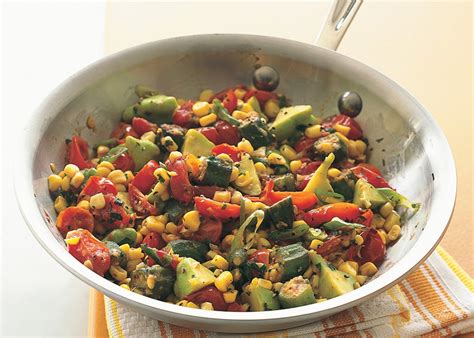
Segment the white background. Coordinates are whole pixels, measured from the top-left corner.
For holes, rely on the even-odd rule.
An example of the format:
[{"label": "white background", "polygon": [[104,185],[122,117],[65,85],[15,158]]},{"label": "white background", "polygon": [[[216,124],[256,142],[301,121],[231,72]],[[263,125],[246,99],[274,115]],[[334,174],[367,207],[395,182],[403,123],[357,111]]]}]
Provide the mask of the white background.
[{"label": "white background", "polygon": [[[33,335],[38,336],[83,336],[87,334],[88,288],[51,259],[36,242],[23,221],[16,205],[11,176],[16,167],[15,154],[22,149],[14,148],[22,124],[34,110],[43,97],[65,78],[103,55],[140,43],[173,36],[213,32],[235,32],[277,36],[313,43],[329,7],[329,2],[316,2],[267,4],[239,3],[213,3],[188,5],[181,3],[107,3],[85,1],[65,4],[57,2],[43,4],[20,4],[11,2],[4,5],[2,16],[2,70],[1,155],[2,160],[0,213],[2,221],[1,247],[2,265],[1,336]],[[460,232],[463,239],[472,237],[472,97],[472,11],[472,2],[378,2],[366,0],[338,50],[374,67],[405,87],[431,111],[447,135],[458,163],[459,190],[456,213],[443,243],[458,260],[466,256],[466,245],[456,245]]]}]

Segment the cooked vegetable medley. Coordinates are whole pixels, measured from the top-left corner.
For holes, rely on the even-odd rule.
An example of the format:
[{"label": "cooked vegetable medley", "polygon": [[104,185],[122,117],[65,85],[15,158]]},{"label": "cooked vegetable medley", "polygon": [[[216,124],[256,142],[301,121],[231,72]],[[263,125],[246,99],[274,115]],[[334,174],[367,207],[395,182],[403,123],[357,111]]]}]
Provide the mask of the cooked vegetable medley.
[{"label": "cooked vegetable medley", "polygon": [[274,92],[279,82],[276,71],[267,65],[253,75],[256,88],[241,85],[216,93],[204,89],[197,101],[177,99],[145,86],[136,86],[138,102],[124,110],[122,120],[107,139],[90,149],[88,143],[77,134],[67,141],[67,165],[59,172],[51,165],[53,173],[48,179],[49,190],[58,214],[56,224],[67,245],[67,250],[79,261],[91,270],[128,290],[156,299],[188,307],[222,311],[264,311],[308,305],[339,296],[361,286],[376,273],[386,254],[386,248],[400,237],[405,210],[419,208],[393,189],[375,166],[366,163],[367,145],[362,129],[354,118],[362,110],[362,101],[356,93],[344,93],[338,101],[342,114],[322,119],[313,113],[310,105],[291,105],[285,97]]}]

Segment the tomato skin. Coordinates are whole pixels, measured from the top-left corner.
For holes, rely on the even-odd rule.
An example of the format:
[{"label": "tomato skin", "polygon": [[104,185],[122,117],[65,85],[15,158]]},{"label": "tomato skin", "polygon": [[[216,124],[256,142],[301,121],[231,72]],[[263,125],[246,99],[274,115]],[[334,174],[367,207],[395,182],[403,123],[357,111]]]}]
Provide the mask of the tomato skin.
[{"label": "tomato skin", "polygon": [[226,219],[237,218],[240,216],[240,206],[234,204],[217,202],[211,199],[206,198],[202,197],[194,197],[194,201],[198,210],[201,215],[214,218],[226,220]]},{"label": "tomato skin", "polygon": [[194,196],[193,191],[193,187],[190,182],[184,159],[182,157],[176,159],[172,161],[168,160],[166,163],[166,165],[170,171],[175,171],[176,175],[171,177],[170,181],[170,185],[171,193],[172,197],[177,200],[187,204],[191,202]]},{"label": "tomato skin", "polygon": [[197,120],[194,117],[194,115],[192,109],[193,103],[195,102],[190,100],[186,102],[177,109],[173,115],[172,120],[173,124],[179,125],[179,126],[187,128],[193,128],[198,126]]},{"label": "tomato skin", "polygon": [[215,144],[219,144],[222,143],[220,137],[220,136],[215,127],[202,127],[204,128],[199,128],[198,131],[202,134],[210,141]]},{"label": "tomato skin", "polygon": [[231,115],[233,111],[234,111],[237,105],[237,98],[235,94],[233,89],[229,89],[226,94],[226,96],[223,101],[222,103],[223,105]]},{"label": "tomato skin", "polygon": [[322,127],[327,128],[333,128],[337,124],[349,127],[350,130],[347,136],[350,139],[355,140],[363,138],[363,133],[362,129],[356,120],[348,116],[341,114],[331,116],[325,119],[322,124]]},{"label": "tomato skin", "polygon": [[307,150],[311,147],[312,147],[317,138],[309,138],[305,136],[304,136],[295,144],[294,148],[297,153],[299,153]]},{"label": "tomato skin", "polygon": [[390,188],[390,186],[386,180],[383,177],[380,172],[375,166],[366,164],[360,164],[350,169],[356,177],[364,179],[370,184],[377,188]]},{"label": "tomato skin", "polygon": [[208,286],[204,288],[189,295],[185,297],[185,300],[192,302],[199,305],[205,302],[209,302],[212,303],[214,310],[223,311],[227,310],[228,306],[224,299],[223,294],[214,286]]},{"label": "tomato skin", "polygon": [[156,215],[157,211],[156,207],[148,201],[145,195],[137,188],[131,183],[128,186],[128,193],[131,205],[135,211],[139,214],[144,215]]},{"label": "tomato skin", "polygon": [[338,236],[336,236],[323,243],[321,246],[316,249],[316,252],[322,256],[326,256],[333,252],[337,251],[342,243],[342,239]]},{"label": "tomato skin", "polygon": [[248,258],[250,260],[248,261],[253,261],[258,263],[262,263],[268,266],[270,261],[270,251],[267,249],[260,249],[256,251]]},{"label": "tomato skin", "polygon": [[137,134],[140,138],[144,133],[151,131],[156,131],[157,127],[157,125],[153,123],[152,123],[145,119],[140,117],[133,117],[132,122],[132,128]]},{"label": "tomato skin", "polygon": [[127,227],[129,223],[131,218],[124,208],[121,204],[117,203],[115,196],[111,194],[105,194],[104,197],[106,203],[103,209],[94,209],[90,212],[93,214],[95,221],[104,225],[104,227],[110,230],[114,229],[123,228]]},{"label": "tomato skin", "polygon": [[141,170],[137,173],[131,182],[138,190],[144,194],[148,193],[150,191],[157,181],[157,179],[154,175],[154,171],[159,168],[159,164],[154,160],[150,160],[149,162],[145,164]]},{"label": "tomato skin", "polygon": [[360,246],[352,245],[347,252],[347,256],[349,260],[354,260],[360,264],[364,264],[368,262],[373,262],[376,266],[382,263],[386,254],[386,248],[383,243],[382,239],[376,230],[372,228],[367,229],[369,230],[363,232],[361,235],[365,242]]},{"label": "tomato skin", "polygon": [[245,310],[242,305],[236,302],[229,304],[228,305],[227,311],[230,312],[245,312]]},{"label": "tomato skin", "polygon": [[145,236],[142,242],[143,244],[147,244],[149,248],[154,248],[159,249],[163,248],[166,244],[162,238],[158,233],[152,231],[145,235]]},{"label": "tomato skin", "polygon": [[205,218],[202,222],[197,232],[193,233],[192,239],[198,241],[209,241],[213,243],[217,244],[221,238],[223,226],[221,221],[217,219]]},{"label": "tomato skin", "polygon": [[223,144],[218,145],[213,148],[212,149],[212,154],[214,155],[225,154],[229,155],[234,162],[236,162],[240,161],[240,155],[241,153],[239,149],[235,146],[230,145],[225,143],[221,143]]},{"label": "tomato skin", "polygon": [[265,204],[270,206],[290,196],[291,196],[292,200],[292,204],[303,210],[310,208],[316,204],[318,200],[315,194],[311,192],[298,191],[294,192],[278,191],[273,191],[274,184],[274,180],[269,180],[266,185],[264,191],[260,197],[249,197],[249,199],[255,202],[261,202]]},{"label": "tomato skin", "polygon": [[258,100],[261,107],[263,107],[268,100],[273,99],[277,99],[278,97],[276,93],[266,91],[262,90],[257,90],[253,89],[248,91],[247,92],[244,97],[245,102],[253,96],[255,96],[257,100]]},{"label": "tomato skin", "polygon": [[117,195],[118,192],[114,184],[109,180],[105,178],[97,176],[91,176],[88,180],[85,186],[80,194],[80,198],[86,195],[91,196],[99,193]]},{"label": "tomato skin", "polygon": [[338,217],[344,220],[349,221],[354,221],[358,219],[360,215],[360,210],[358,206],[354,204],[345,202],[339,202],[337,203],[325,205],[309,211],[304,214],[304,220],[309,226],[316,227],[324,223],[331,221],[334,217]]},{"label": "tomato skin", "polygon": [[223,191],[226,189],[221,187],[215,186],[193,186],[193,194],[196,196],[203,196],[211,199],[213,198],[216,191]]},{"label": "tomato skin", "polygon": [[127,136],[131,136],[137,138],[139,137],[137,133],[133,130],[132,125],[122,122],[117,126],[117,128],[111,133],[111,137],[119,140],[123,139]]},{"label": "tomato skin", "polygon": [[92,215],[89,211],[82,208],[76,207],[69,207],[64,210],[60,212],[58,216],[56,221],[56,225],[59,231],[64,238],[69,231],[80,229],[84,229],[93,232],[94,226],[94,219]]},{"label": "tomato skin", "polygon": [[308,160],[306,161],[302,161],[303,163],[302,167],[297,171],[297,174],[302,175],[309,175],[314,173],[317,169],[323,162],[324,161],[312,161]]},{"label": "tomato skin", "polygon": [[88,143],[82,138],[78,136],[73,136],[70,143],[69,142],[67,153],[67,157],[68,163],[74,164],[81,169],[90,168],[94,166],[92,162],[87,160],[88,156]]},{"label": "tomato skin", "polygon": [[80,239],[77,244],[67,244],[67,249],[70,254],[82,263],[88,260],[91,262],[93,271],[103,277],[110,267],[110,254],[106,245],[94,237],[88,230],[78,229],[79,230],[70,231],[67,235],[67,239],[79,237]]},{"label": "tomato skin", "polygon": [[232,145],[237,145],[240,140],[241,140],[240,133],[237,127],[227,122],[222,120],[218,120],[215,124],[214,126],[219,136],[219,142],[217,143],[226,143]]},{"label": "tomato skin", "polygon": [[119,156],[118,157],[113,164],[115,168],[124,171],[134,171],[135,166],[132,157],[128,153],[124,153]]}]

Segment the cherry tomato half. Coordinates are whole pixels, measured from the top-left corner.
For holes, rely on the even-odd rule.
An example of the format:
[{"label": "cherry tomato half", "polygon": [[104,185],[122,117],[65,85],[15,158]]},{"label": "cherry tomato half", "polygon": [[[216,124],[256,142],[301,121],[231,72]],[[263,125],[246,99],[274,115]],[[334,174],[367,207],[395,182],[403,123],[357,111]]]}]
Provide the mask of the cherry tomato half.
[{"label": "cherry tomato half", "polygon": [[240,133],[237,127],[227,122],[222,120],[218,120],[215,124],[214,126],[219,136],[219,142],[217,143],[226,143],[232,145],[237,145],[240,140],[241,140]]},{"label": "cherry tomato half", "polygon": [[94,228],[94,219],[92,215],[89,211],[82,208],[76,207],[69,207],[64,210],[60,212],[58,216],[56,221],[56,225],[59,231],[64,238],[69,231],[80,229],[84,229],[92,232]]},{"label": "cherry tomato half", "polygon": [[133,117],[132,122],[132,127],[139,137],[143,135],[145,133],[151,131],[156,131],[157,127],[157,125],[153,123],[152,123],[145,119],[140,117]]},{"label": "cherry tomato half", "polygon": [[348,259],[358,262],[359,264],[363,264],[367,262],[371,262],[377,265],[382,263],[384,259],[386,252],[386,248],[381,237],[375,229],[369,228],[368,230],[364,231],[361,235],[364,240],[363,244],[359,246],[355,245],[352,245],[347,252]]},{"label": "cherry tomato half", "polygon": [[155,206],[149,202],[145,195],[137,188],[131,183],[128,186],[128,193],[130,201],[133,208],[138,214],[145,215],[157,215],[157,210]]},{"label": "cherry tomato half", "polygon": [[115,198],[115,196],[111,194],[104,195],[105,203],[104,208],[100,209],[92,209],[92,213],[96,222],[102,224],[105,228],[110,230],[113,229],[123,228],[127,227],[130,221],[130,215],[126,211],[122,204],[123,202]]},{"label": "cherry tomato half", "polygon": [[223,227],[221,221],[217,219],[205,218],[201,223],[198,231],[193,234],[192,239],[198,241],[209,241],[213,243],[218,243],[220,239],[222,232]]},{"label": "cherry tomato half", "polygon": [[92,196],[99,193],[117,195],[117,190],[114,184],[109,180],[105,178],[97,176],[91,176],[88,180],[85,186],[80,194],[80,198],[84,197],[85,195]]},{"label": "cherry tomato half", "polygon": [[159,165],[155,160],[151,160],[145,164],[140,171],[136,174],[131,182],[131,184],[137,188],[141,192],[144,194],[148,193],[153,187],[157,181],[157,179],[154,175],[154,171],[159,168]]}]

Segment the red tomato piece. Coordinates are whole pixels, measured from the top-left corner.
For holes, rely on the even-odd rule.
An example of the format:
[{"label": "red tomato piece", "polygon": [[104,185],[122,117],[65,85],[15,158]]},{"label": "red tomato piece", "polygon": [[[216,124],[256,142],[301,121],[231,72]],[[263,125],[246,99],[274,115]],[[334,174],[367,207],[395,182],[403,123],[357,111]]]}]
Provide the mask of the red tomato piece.
[{"label": "red tomato piece", "polygon": [[155,206],[149,202],[145,195],[137,188],[131,183],[128,186],[128,193],[131,205],[135,211],[139,214],[144,215],[157,215],[157,210]]},{"label": "red tomato piece", "polygon": [[270,261],[270,251],[267,249],[260,249],[256,251],[248,258],[250,260],[248,261],[253,261],[258,263],[262,263],[268,266]]},{"label": "red tomato piece", "polygon": [[93,232],[94,226],[94,219],[92,215],[89,211],[82,208],[76,207],[69,207],[64,210],[60,212],[58,216],[56,221],[56,225],[59,231],[64,238],[69,231],[80,229],[84,229]]},{"label": "red tomato piece", "polygon": [[195,196],[203,196],[211,199],[213,198],[216,191],[223,191],[226,189],[221,187],[215,186],[193,186],[193,192]]},{"label": "red tomato piece", "polygon": [[96,222],[104,225],[104,227],[110,230],[111,229],[126,228],[129,224],[131,219],[130,215],[126,212],[125,208],[122,206],[123,202],[115,198],[115,196],[111,194],[104,195],[105,203],[105,207],[101,209],[94,209],[91,211],[94,217]]},{"label": "red tomato piece", "polygon": [[322,124],[323,128],[334,128],[335,125],[338,124],[349,127],[350,130],[347,136],[350,139],[355,140],[363,138],[363,133],[362,129],[358,123],[352,118],[348,116],[341,114],[337,115],[331,116],[325,119]]},{"label": "red tomato piece", "polygon": [[304,214],[304,221],[308,223],[311,227],[316,227],[324,223],[331,221],[334,217],[338,217],[346,221],[354,221],[358,219],[361,213],[359,207],[355,204],[343,202],[325,205],[309,211]]},{"label": "red tomato piece", "polygon": [[212,154],[214,155],[225,154],[229,155],[234,162],[238,162],[240,159],[240,155],[241,153],[239,149],[235,146],[230,145],[225,143],[223,143],[212,148]]},{"label": "red tomato piece", "polygon": [[105,178],[97,176],[91,176],[88,180],[85,186],[78,197],[81,198],[86,195],[91,196],[99,193],[117,195],[117,190],[114,184],[109,180]]},{"label": "red tomato piece", "polygon": [[297,172],[297,174],[302,175],[309,175],[314,173],[317,169],[323,162],[324,161],[309,161],[309,160],[305,162],[304,161],[301,167]]},{"label": "red tomato piece", "polygon": [[183,158],[179,158],[172,161],[168,160],[166,163],[167,168],[171,171],[175,171],[176,175],[171,177],[170,181],[170,185],[171,193],[172,197],[177,200],[187,204],[191,202],[194,196],[193,191],[193,187],[190,182],[185,162]]},{"label": "red tomato piece", "polygon": [[305,136],[304,136],[295,144],[294,148],[297,153],[302,152],[307,150],[313,146],[315,141],[318,139],[314,138],[309,138]]},{"label": "red tomato piece", "polygon": [[194,103],[194,101],[188,101],[182,105],[177,109],[173,115],[172,120],[173,124],[179,125],[179,126],[187,128],[193,128],[198,126],[197,120],[194,116],[192,109],[192,107]]},{"label": "red tomato piece", "polygon": [[223,294],[214,286],[208,286],[204,288],[189,295],[185,297],[185,300],[192,302],[199,305],[205,302],[209,302],[212,303],[214,310],[223,311],[227,310],[227,304],[224,299]]},{"label": "red tomato piece", "polygon": [[70,143],[68,144],[68,148],[67,155],[68,163],[74,164],[81,169],[90,168],[94,166],[92,162],[87,160],[88,156],[88,143],[82,138],[78,136],[73,136]]},{"label": "red tomato piece", "polygon": [[132,136],[133,137],[138,138],[138,134],[134,131],[131,125],[123,122],[121,122],[117,127],[111,134],[111,137],[119,140],[123,139],[128,136]]},{"label": "red tomato piece", "polygon": [[340,248],[342,241],[340,237],[336,236],[323,243],[321,246],[316,249],[316,252],[322,256],[326,256],[336,251]]},{"label": "red tomato piece", "polygon": [[145,164],[141,170],[136,174],[131,182],[131,184],[137,188],[141,192],[144,194],[148,193],[153,187],[157,181],[157,179],[154,175],[154,171],[159,168],[159,164],[154,160],[150,160],[149,162]]},{"label": "red tomato piece", "polygon": [[359,263],[359,264],[363,264],[367,262],[371,262],[377,265],[382,263],[384,259],[386,252],[386,248],[384,244],[382,239],[377,231],[373,228],[369,228],[368,230],[364,231],[361,235],[364,240],[363,244],[359,246],[355,245],[352,245],[347,252],[347,256],[349,260],[353,260]]},{"label": "red tomato piece", "polygon": [[234,204],[217,202],[211,199],[206,198],[202,197],[194,197],[195,204],[200,214],[204,216],[211,217],[219,219],[225,219],[238,218],[240,215],[240,206]]},{"label": "red tomato piece", "polygon": [[[380,173],[376,167],[372,166],[369,167],[367,164],[360,164],[350,169],[354,175],[360,179],[364,179],[365,180],[376,188],[390,188],[390,186]],[[376,171],[369,169],[371,167],[375,168]]]},{"label": "red tomato piece", "polygon": [[70,254],[82,263],[89,261],[94,272],[102,276],[110,269],[110,254],[106,245],[94,237],[88,230],[82,229],[78,229],[68,233],[66,239],[79,238],[79,241],[75,244],[67,244],[67,249]]},{"label": "red tomato piece", "polygon": [[356,223],[364,225],[368,227],[370,226],[373,218],[373,214],[372,210],[368,209],[361,214],[356,222]]},{"label": "red tomato piece", "polygon": [[204,128],[199,128],[198,131],[204,135],[208,140],[215,144],[219,144],[222,143],[220,137],[220,136],[215,127],[202,127]]},{"label": "red tomato piece", "polygon": [[200,226],[198,231],[193,234],[192,239],[198,241],[209,241],[215,244],[219,242],[222,232],[223,227],[221,221],[217,219],[205,218],[202,222]]},{"label": "red tomato piece", "polygon": [[161,235],[155,232],[151,231],[146,235],[145,236],[142,242],[143,244],[147,244],[149,248],[154,248],[159,249],[163,248],[166,244],[164,240],[162,239]]},{"label": "red tomato piece", "polygon": [[227,122],[222,120],[218,120],[215,124],[214,126],[219,136],[219,142],[218,142],[214,144],[221,143],[226,143],[232,145],[237,145],[240,140],[241,140],[240,133],[237,127]]},{"label": "red tomato piece", "polygon": [[133,160],[133,158],[128,153],[124,153],[124,154],[119,155],[115,161],[113,162],[115,168],[124,171],[124,172],[129,170],[133,171],[135,166]]},{"label": "red tomato piece", "polygon": [[145,133],[151,131],[156,131],[157,129],[157,125],[153,123],[152,123],[145,119],[140,117],[133,117],[132,122],[132,129],[136,132],[139,137],[143,135]]},{"label": "red tomato piece", "polygon": [[233,89],[229,89],[226,94],[226,96],[223,101],[222,103],[223,105],[231,115],[233,111],[234,111],[237,105],[237,98],[235,94]]}]

